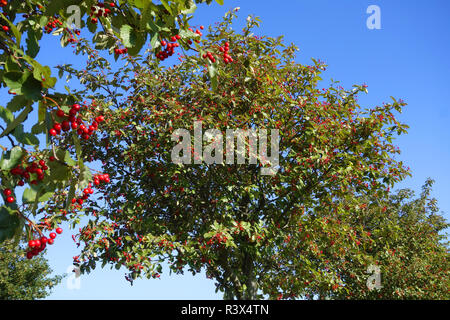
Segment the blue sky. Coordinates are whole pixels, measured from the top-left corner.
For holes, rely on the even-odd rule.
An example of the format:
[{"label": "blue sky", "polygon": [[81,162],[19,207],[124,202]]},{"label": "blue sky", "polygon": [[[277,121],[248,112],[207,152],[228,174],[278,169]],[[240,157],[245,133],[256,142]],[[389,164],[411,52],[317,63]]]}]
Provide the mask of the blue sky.
[{"label": "blue sky", "polygon": [[[448,168],[450,164],[450,93],[449,86],[450,62],[448,58],[450,49],[450,2],[446,0],[410,1],[356,0],[298,0],[294,1],[250,0],[241,1],[226,0],[224,5],[199,6],[192,24],[207,26],[219,20],[228,9],[240,7],[239,19],[233,29],[240,30],[246,17],[250,14],[258,16],[263,20],[258,34],[274,36],[284,35],[287,43],[295,43],[300,49],[296,60],[301,63],[310,63],[310,57],[320,59],[328,65],[327,71],[323,74],[324,86],[332,79],[341,81],[342,86],[349,88],[354,84],[368,84],[369,94],[360,97],[360,105],[370,107],[390,101],[390,96],[403,99],[409,104],[398,118],[410,126],[409,133],[398,138],[396,143],[402,151],[400,157],[411,169],[414,176],[398,184],[397,188],[408,187],[420,192],[420,188],[427,177],[436,179],[433,195],[438,199],[439,206],[448,220],[450,209],[450,174]],[[91,275],[81,275],[81,286],[79,290],[69,290],[66,279],[54,290],[48,299],[220,299],[222,294],[216,294],[214,283],[201,274],[194,277],[190,275],[178,276],[163,274],[160,280],[137,280],[132,287],[124,278],[124,270],[111,270],[107,269],[96,269]],[[48,252],[47,257],[54,271],[59,274],[66,272],[78,250],[71,239],[72,231],[66,228],[55,244]],[[58,43],[48,37],[44,40],[39,58],[42,63],[53,66],[60,63],[76,63],[81,61],[79,57],[72,56],[70,48],[54,48]],[[365,24],[369,14],[365,13],[369,5],[378,5],[381,10],[381,30],[369,30]],[[167,61],[176,63],[176,56]]]}]

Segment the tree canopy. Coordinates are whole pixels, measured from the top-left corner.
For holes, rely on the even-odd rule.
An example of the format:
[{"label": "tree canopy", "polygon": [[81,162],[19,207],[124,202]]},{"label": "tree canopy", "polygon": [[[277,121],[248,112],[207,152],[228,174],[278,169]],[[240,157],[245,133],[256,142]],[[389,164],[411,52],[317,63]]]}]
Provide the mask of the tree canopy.
[{"label": "tree canopy", "polygon": [[[314,58],[310,66],[296,62],[297,46],[284,44],[284,39],[257,35],[258,18],[249,16],[241,33],[231,28],[238,9],[227,12],[221,22],[206,29],[187,25],[196,3],[178,0],[168,2],[122,1],[107,3],[88,1],[41,2],[37,1],[9,2],[3,9],[3,19],[8,21],[12,33],[4,35],[1,80],[14,96],[0,114],[7,125],[1,136],[10,139],[11,149],[5,148],[0,164],[4,201],[0,217],[0,240],[19,238],[24,228],[34,239],[29,244],[28,259],[40,253],[62,231],[58,226],[66,221],[76,228],[84,216],[90,220],[73,239],[81,245],[80,255],[74,259],[84,273],[100,265],[126,269],[131,282],[139,277],[158,278],[167,262],[171,272],[196,274],[204,270],[227,299],[286,299],[309,298],[365,299],[448,298],[448,250],[443,233],[447,225],[430,197],[431,181],[427,181],[419,200],[407,189],[392,194],[391,188],[411,173],[398,158],[400,150],[392,143],[396,136],[407,132],[408,126],[396,119],[406,103],[400,99],[371,108],[359,105],[357,96],[368,91],[364,84],[345,89],[337,82],[325,84],[321,77],[327,66]],[[68,88],[68,93],[53,92],[56,78],[50,77],[50,68],[38,66],[33,57],[33,32],[39,41],[43,31],[60,33],[63,46],[70,43],[86,62],[85,68],[69,65],[57,66],[59,77],[77,78],[83,86],[78,90]],[[79,36],[79,30],[71,31],[67,24],[71,17],[66,10],[69,4],[78,4],[87,29],[94,34],[93,41]],[[22,123],[34,108],[37,102],[38,121],[27,134]],[[380,270],[382,287],[372,289],[370,270]],[[38,146],[39,140],[33,135],[46,134],[46,149],[29,150],[25,146]],[[19,207],[13,190],[29,183]],[[173,66],[161,62],[177,53],[179,58]],[[28,34],[25,53],[20,44],[21,33]],[[105,49],[116,58],[116,65],[99,51]],[[142,49],[149,36],[150,49]],[[22,20],[16,18],[16,12],[25,13]],[[248,161],[239,161],[241,155],[248,155]],[[228,141],[230,130],[237,136]],[[42,233],[55,229],[48,238]]]}]

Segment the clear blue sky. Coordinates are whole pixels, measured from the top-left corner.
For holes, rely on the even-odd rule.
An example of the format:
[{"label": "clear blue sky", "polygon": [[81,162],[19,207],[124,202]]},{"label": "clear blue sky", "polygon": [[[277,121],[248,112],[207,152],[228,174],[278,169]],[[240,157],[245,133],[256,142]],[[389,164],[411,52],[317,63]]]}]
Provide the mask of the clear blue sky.
[{"label": "clear blue sky", "polygon": [[[252,14],[260,17],[263,23],[258,33],[273,36],[284,35],[286,42],[293,42],[299,47],[298,62],[309,63],[311,56],[325,61],[329,66],[323,77],[327,82],[331,79],[340,80],[345,87],[366,83],[369,87],[369,94],[360,98],[362,106],[374,106],[390,101],[390,96],[403,99],[409,104],[398,118],[410,126],[409,134],[400,137],[396,142],[402,151],[401,158],[411,168],[413,176],[397,186],[411,188],[419,192],[422,184],[428,176],[436,180],[433,193],[448,220],[450,209],[450,174],[448,168],[450,164],[450,80],[450,21],[448,17],[450,6],[449,0],[417,0],[413,1],[399,0],[342,0],[301,0],[291,1],[247,0],[243,1],[225,0],[225,5],[200,6],[192,23],[206,26],[219,20],[228,9],[240,6],[240,18],[234,29],[240,30],[247,15]],[[69,290],[65,279],[53,292],[49,299],[220,299],[222,295],[216,294],[213,282],[200,275],[171,276],[163,274],[161,280],[137,280],[132,288],[124,278],[124,271],[111,271],[107,268],[94,271],[91,275],[81,276],[81,290]],[[77,254],[77,250],[70,237],[72,233],[66,228],[64,234],[58,237],[58,241],[48,252],[47,257],[56,273],[64,273],[71,264],[73,256]],[[71,55],[71,49],[55,49],[55,41],[45,40],[40,57],[44,63],[54,66],[59,63],[76,63],[82,60]],[[381,30],[370,30],[365,26],[369,14],[365,13],[369,5],[378,5],[381,10]]]}]

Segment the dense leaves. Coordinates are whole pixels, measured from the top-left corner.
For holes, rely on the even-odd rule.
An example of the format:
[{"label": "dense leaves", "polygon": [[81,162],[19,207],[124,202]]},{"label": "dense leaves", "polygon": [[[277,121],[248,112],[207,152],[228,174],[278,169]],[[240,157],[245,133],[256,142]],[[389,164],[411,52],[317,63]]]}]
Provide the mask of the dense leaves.
[{"label": "dense leaves", "polygon": [[41,257],[29,261],[25,256],[25,250],[7,241],[0,246],[0,300],[28,300],[41,299],[46,297],[50,294],[50,290],[58,284],[62,278],[61,276],[51,276],[52,271],[49,266],[47,260]]},{"label": "dense leaves", "polygon": [[[67,66],[61,69],[81,79],[87,88],[83,95],[90,94],[109,108],[103,110],[106,120],[102,134],[81,143],[91,161],[99,160],[112,182],[100,188],[101,198],[88,200],[94,218],[78,233],[77,242],[85,244],[79,259],[83,271],[88,272],[99,263],[128,268],[130,282],[138,276],[159,277],[164,263],[169,263],[171,271],[176,273],[205,271],[226,298],[294,298],[305,297],[370,298],[401,297],[394,290],[407,290],[404,283],[385,285],[383,294],[368,292],[366,269],[371,264],[379,265],[384,248],[398,246],[393,228],[399,222],[393,218],[399,208],[391,208],[391,220],[383,208],[384,203],[389,203],[390,187],[410,173],[394,155],[400,151],[391,143],[395,135],[406,132],[407,126],[396,120],[395,115],[406,104],[401,100],[370,109],[357,105],[357,94],[367,91],[365,85],[356,85],[349,91],[334,83],[328,88],[320,88],[324,64],[315,60],[313,66],[295,63],[295,45],[285,46],[281,38],[259,37],[252,32],[259,20],[250,18],[240,35],[229,28],[236,12],[228,12],[222,23],[210,29],[205,39],[196,45],[196,54],[184,56],[179,64],[169,67],[160,66],[152,55],[127,59],[126,67],[112,73],[109,63],[100,59],[90,62],[86,74]],[[279,129],[279,165],[274,167],[275,174],[262,174],[261,169],[269,167],[260,152],[255,165],[248,162],[242,164],[220,157],[220,148],[209,146],[217,157],[215,162],[205,163],[202,151],[194,147],[194,121],[202,121],[203,130],[214,129],[225,137],[226,129],[268,129]],[[176,129],[190,130],[191,164],[174,164],[172,150],[178,141],[171,138]],[[370,208],[372,225],[362,223],[366,208]],[[445,256],[445,251],[436,238],[430,242]],[[383,250],[369,250],[368,243],[376,241]],[[127,99],[119,101],[118,83]],[[205,134],[203,148],[211,143]],[[404,228],[396,233],[406,238]],[[433,277],[443,277],[434,272]],[[249,148],[250,139],[244,145]]]},{"label": "dense leaves", "polygon": [[[0,127],[0,146],[3,150],[0,177],[2,189],[30,185],[24,196],[24,204],[32,203],[32,214],[35,215],[37,208],[55,194],[63,194],[70,190],[69,203],[75,195],[74,184],[80,193],[88,184],[92,173],[83,163],[77,135],[71,135],[70,146],[78,146],[76,163],[70,156],[61,158],[56,155],[64,149],[56,149],[54,142],[56,136],[85,125],[84,121],[91,121],[84,116],[85,104],[70,115],[70,110],[84,100],[84,96],[74,95],[67,86],[67,92],[55,92],[57,78],[53,75],[50,67],[41,65],[36,59],[41,47],[40,43],[48,34],[59,37],[61,45],[65,47],[71,44],[75,46],[75,54],[81,54],[83,47],[79,45],[81,32],[92,33],[95,47],[104,50],[117,60],[120,52],[136,56],[149,40],[153,52],[160,50],[161,45],[158,39],[166,38],[177,35],[183,48],[188,48],[194,39],[198,41],[199,35],[188,31],[189,22],[199,3],[211,4],[212,0],[169,0],[156,4],[151,1],[131,1],[63,0],[59,1],[37,0],[2,0],[0,8],[0,88],[4,86],[11,98],[3,100],[6,107],[0,105],[0,115],[5,125]],[[40,235],[43,229],[42,224],[50,228],[55,226],[40,216],[37,224],[23,215],[23,208],[16,208],[11,212],[2,207],[0,214],[1,227],[0,242],[21,232],[26,219],[29,234]],[[98,128],[99,122],[94,121],[92,125],[94,129],[78,131],[79,138],[88,139]],[[34,125],[25,127],[24,122],[37,112],[37,121]],[[35,167],[38,161],[52,162],[47,166]],[[17,198],[13,197],[7,203],[16,203]]]}]

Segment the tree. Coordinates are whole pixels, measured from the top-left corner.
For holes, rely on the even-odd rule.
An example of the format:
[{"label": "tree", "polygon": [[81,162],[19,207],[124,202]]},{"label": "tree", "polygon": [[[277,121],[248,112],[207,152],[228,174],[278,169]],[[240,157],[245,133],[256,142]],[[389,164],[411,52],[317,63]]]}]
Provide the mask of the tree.
[{"label": "tree", "polygon": [[[158,64],[159,56],[128,57],[126,65],[117,71],[101,58],[91,60],[84,72],[62,65],[63,71],[79,78],[86,88],[80,95],[94,98],[104,114],[102,133],[81,143],[85,161],[101,161],[103,173],[93,177],[101,197],[84,199],[85,211],[92,219],[79,233],[77,240],[84,245],[78,260],[84,273],[100,264],[128,268],[130,280],[142,276],[159,277],[163,262],[169,262],[174,273],[191,272],[195,274],[204,269],[227,299],[283,298],[326,297],[338,290],[343,298],[352,295],[352,286],[342,283],[343,265],[357,264],[358,268],[376,263],[379,257],[364,248],[371,239],[371,228],[357,220],[368,198],[386,202],[393,184],[410,173],[394,156],[399,151],[392,143],[394,136],[406,132],[407,126],[396,120],[394,114],[406,104],[401,100],[368,109],[358,106],[357,94],[367,91],[365,85],[356,85],[349,91],[334,83],[324,90],[319,87],[324,64],[315,60],[313,65],[302,65],[294,62],[296,47],[283,45],[282,38],[260,37],[252,33],[259,20],[250,16],[241,34],[229,29],[236,12],[226,14],[223,22],[210,29],[204,40],[196,45],[196,54],[182,56],[179,63],[170,68]],[[279,150],[276,154],[277,138],[272,132],[266,142],[271,145],[272,155],[257,153],[255,163],[229,163],[220,158],[222,138],[228,128],[258,131],[279,129]],[[178,142],[176,129],[187,129],[190,133],[179,139],[188,144],[185,154],[192,156],[189,164],[175,163],[172,150]],[[205,150],[195,148],[194,121],[201,121],[204,129],[217,129],[204,136]],[[68,138],[61,137],[57,146],[70,149]],[[381,208],[371,204],[378,220],[385,216]],[[357,291],[366,285],[367,276],[358,278]],[[253,150],[250,139],[244,139],[245,150]],[[58,208],[58,197],[54,197],[50,208]],[[217,159],[208,163],[204,161],[207,155]]]},{"label": "tree", "polygon": [[[74,95],[70,91],[61,93],[55,90],[57,79],[52,74],[49,66],[43,66],[35,59],[40,50],[40,42],[47,33],[60,37],[62,47],[73,45],[79,48],[81,30],[92,33],[96,49],[108,51],[116,60],[123,55],[137,55],[148,40],[154,53],[161,48],[160,39],[174,37],[178,42],[163,55],[172,55],[176,46],[188,50],[194,41],[199,41],[200,34],[189,30],[189,22],[198,3],[210,4],[212,0],[170,0],[155,4],[151,1],[128,1],[66,0],[60,1],[38,0],[1,0],[0,5],[0,87],[6,87],[12,98],[0,107],[0,116],[4,122],[0,133],[2,153],[0,164],[0,178],[4,203],[0,208],[0,242],[13,238],[20,239],[22,234],[31,235],[30,239],[46,243],[43,232],[51,231],[57,227],[55,220],[43,216],[36,217],[36,209],[51,198],[56,193],[69,190],[65,208],[69,206],[76,189],[85,188],[92,174],[81,160],[81,149],[77,148],[78,160],[73,160],[65,150],[56,148],[52,138],[88,122],[93,124],[93,130],[85,130],[72,137],[71,145],[79,146],[79,138],[88,139],[98,128],[100,114],[88,120],[85,116],[84,97]],[[24,123],[33,112],[38,120],[31,128],[24,128]],[[15,193],[16,186],[27,186],[20,204]],[[32,204],[31,216],[27,216],[21,206]],[[45,135],[45,147],[41,150],[40,146],[43,141]],[[215,0],[222,5],[223,0]]]},{"label": "tree", "polygon": [[[374,258],[370,263],[351,252],[342,257],[336,257],[333,249],[342,250],[338,242],[332,242],[326,252],[328,261],[326,266],[338,281],[330,288],[317,283],[308,290],[308,296],[335,299],[449,299],[449,275],[450,271],[447,235],[444,233],[449,226],[443,216],[439,214],[436,199],[430,197],[433,181],[428,178],[419,197],[414,199],[414,192],[409,189],[402,189],[384,199],[371,196],[355,199],[359,206],[348,218],[348,222],[358,233],[360,253]],[[292,257],[281,252],[276,260],[290,271],[285,274],[285,288],[295,292],[297,283],[294,278],[299,266],[292,263]],[[375,269],[379,270],[380,279],[379,288],[370,288],[366,282],[376,279]],[[297,245],[301,245],[301,239],[297,239]],[[377,268],[370,268],[371,265]]]},{"label": "tree", "polygon": [[57,276],[50,277],[52,272],[46,259],[41,257],[32,260],[26,259],[26,250],[17,246],[9,241],[4,241],[0,248],[0,300],[26,300],[41,299],[46,297],[50,294],[50,290],[58,284],[63,277]]}]

